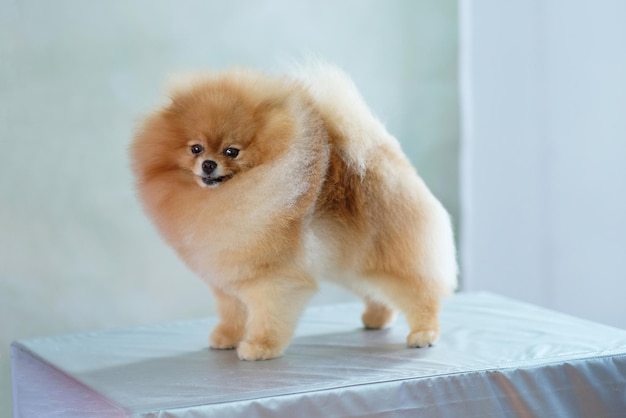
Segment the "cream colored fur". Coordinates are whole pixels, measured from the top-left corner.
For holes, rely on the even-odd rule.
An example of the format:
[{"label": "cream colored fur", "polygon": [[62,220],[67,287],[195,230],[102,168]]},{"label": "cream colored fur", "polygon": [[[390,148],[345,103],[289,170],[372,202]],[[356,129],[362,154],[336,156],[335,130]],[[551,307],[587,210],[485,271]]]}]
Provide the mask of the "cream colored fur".
[{"label": "cream colored fur", "polygon": [[[186,264],[212,287],[222,320],[210,335],[210,346],[217,349],[236,348],[240,358],[250,360],[279,357],[287,346],[302,310],[320,278],[332,279],[361,295],[367,305],[362,319],[367,328],[382,328],[394,320],[396,309],[404,313],[411,327],[407,345],[420,348],[435,343],[439,335],[438,315],[440,299],[455,289],[457,272],[452,229],[448,215],[417,174],[395,140],[370,111],[350,79],[337,68],[326,64],[309,64],[290,77],[273,77],[245,70],[192,77],[172,90],[172,102],[148,117],[137,133],[131,152],[140,198],[165,240],[176,250]],[[213,174],[203,173],[203,160],[217,163]],[[224,155],[228,146],[240,152],[235,159]],[[202,154],[190,153],[190,145],[201,145]]]}]

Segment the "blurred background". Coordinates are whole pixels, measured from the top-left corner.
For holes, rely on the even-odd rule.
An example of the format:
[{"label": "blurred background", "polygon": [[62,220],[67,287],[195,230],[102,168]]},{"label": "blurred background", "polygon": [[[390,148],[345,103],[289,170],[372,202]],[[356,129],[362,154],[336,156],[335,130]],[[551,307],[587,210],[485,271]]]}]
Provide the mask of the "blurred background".
[{"label": "blurred background", "polygon": [[[10,415],[10,342],[18,339],[213,315],[215,310],[208,288],[187,270],[160,238],[142,213],[134,194],[126,150],[138,119],[163,100],[163,85],[170,74],[183,71],[246,66],[279,73],[290,61],[311,53],[338,64],[351,75],[368,103],[398,139],[422,176],[453,216],[459,242],[463,291],[486,290],[626,329],[626,73],[626,3],[621,0],[549,0],[473,0],[311,1],[289,2],[285,0],[161,1],[0,0],[0,416]],[[311,303],[322,304],[356,300],[350,294],[326,284]]]},{"label": "blurred background", "polygon": [[[458,152],[459,130],[457,68],[457,5],[455,1],[299,1],[273,0],[187,1],[123,1],[87,2],[79,0],[0,0],[0,306],[1,416],[9,416],[10,382],[9,344],[16,339],[105,328],[131,326],[214,314],[213,300],[207,286],[187,269],[161,240],[140,209],[134,192],[127,151],[137,120],[163,101],[163,87],[169,76],[176,72],[244,66],[277,73],[306,54],[316,54],[348,71],[374,111],[402,143],[424,177],[457,220],[458,216]],[[314,304],[356,300],[344,291],[327,284],[313,300]]]}]

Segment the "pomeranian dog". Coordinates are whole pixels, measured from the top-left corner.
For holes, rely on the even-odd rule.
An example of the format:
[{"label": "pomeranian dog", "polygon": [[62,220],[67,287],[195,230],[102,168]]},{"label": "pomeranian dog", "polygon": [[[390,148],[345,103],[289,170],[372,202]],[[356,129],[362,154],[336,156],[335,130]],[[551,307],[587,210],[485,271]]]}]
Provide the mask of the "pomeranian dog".
[{"label": "pomeranian dog", "polygon": [[396,309],[405,314],[411,331],[406,340],[409,347],[427,347],[435,343],[440,335],[438,319],[441,298],[456,289],[457,267],[453,233],[448,213],[425,185],[400,148],[399,143],[372,114],[349,77],[332,65],[319,63],[302,67],[296,75],[279,77],[243,70],[193,76],[172,89],[169,103],[146,118],[138,130],[131,146],[131,158],[139,196],[144,208],[164,238],[191,269],[208,283],[216,298],[220,321],[210,335],[210,347],[217,349],[236,349],[240,360],[271,359],[281,355],[289,343],[304,305],[317,288],[316,279],[329,278],[355,292],[366,302],[362,320],[366,328],[379,329],[394,321]]}]

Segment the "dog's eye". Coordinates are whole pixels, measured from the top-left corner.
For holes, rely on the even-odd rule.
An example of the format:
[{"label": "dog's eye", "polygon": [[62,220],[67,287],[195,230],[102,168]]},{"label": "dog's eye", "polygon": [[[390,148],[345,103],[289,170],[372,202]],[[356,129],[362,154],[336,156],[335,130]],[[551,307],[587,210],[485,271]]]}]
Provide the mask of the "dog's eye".
[{"label": "dog's eye", "polygon": [[238,156],[239,152],[239,150],[235,148],[229,147],[230,148],[226,148],[223,152],[225,156],[232,158],[236,158]]},{"label": "dog's eye", "polygon": [[197,155],[203,152],[204,150],[203,146],[198,144],[195,144],[190,147],[192,154]]}]

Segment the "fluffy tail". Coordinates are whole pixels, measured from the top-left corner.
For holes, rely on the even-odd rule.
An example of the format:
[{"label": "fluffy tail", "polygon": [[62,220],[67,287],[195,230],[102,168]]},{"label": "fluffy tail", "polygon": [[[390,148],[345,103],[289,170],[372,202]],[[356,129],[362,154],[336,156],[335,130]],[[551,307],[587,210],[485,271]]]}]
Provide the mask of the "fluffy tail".
[{"label": "fluffy tail", "polygon": [[357,89],[351,78],[338,67],[320,60],[308,59],[304,63],[293,66],[292,75],[305,86],[325,121],[333,131],[337,133],[339,151],[346,162],[362,174],[365,170],[367,157],[372,149],[383,144],[392,145],[399,148],[397,140],[387,132],[384,126],[374,115]]}]

